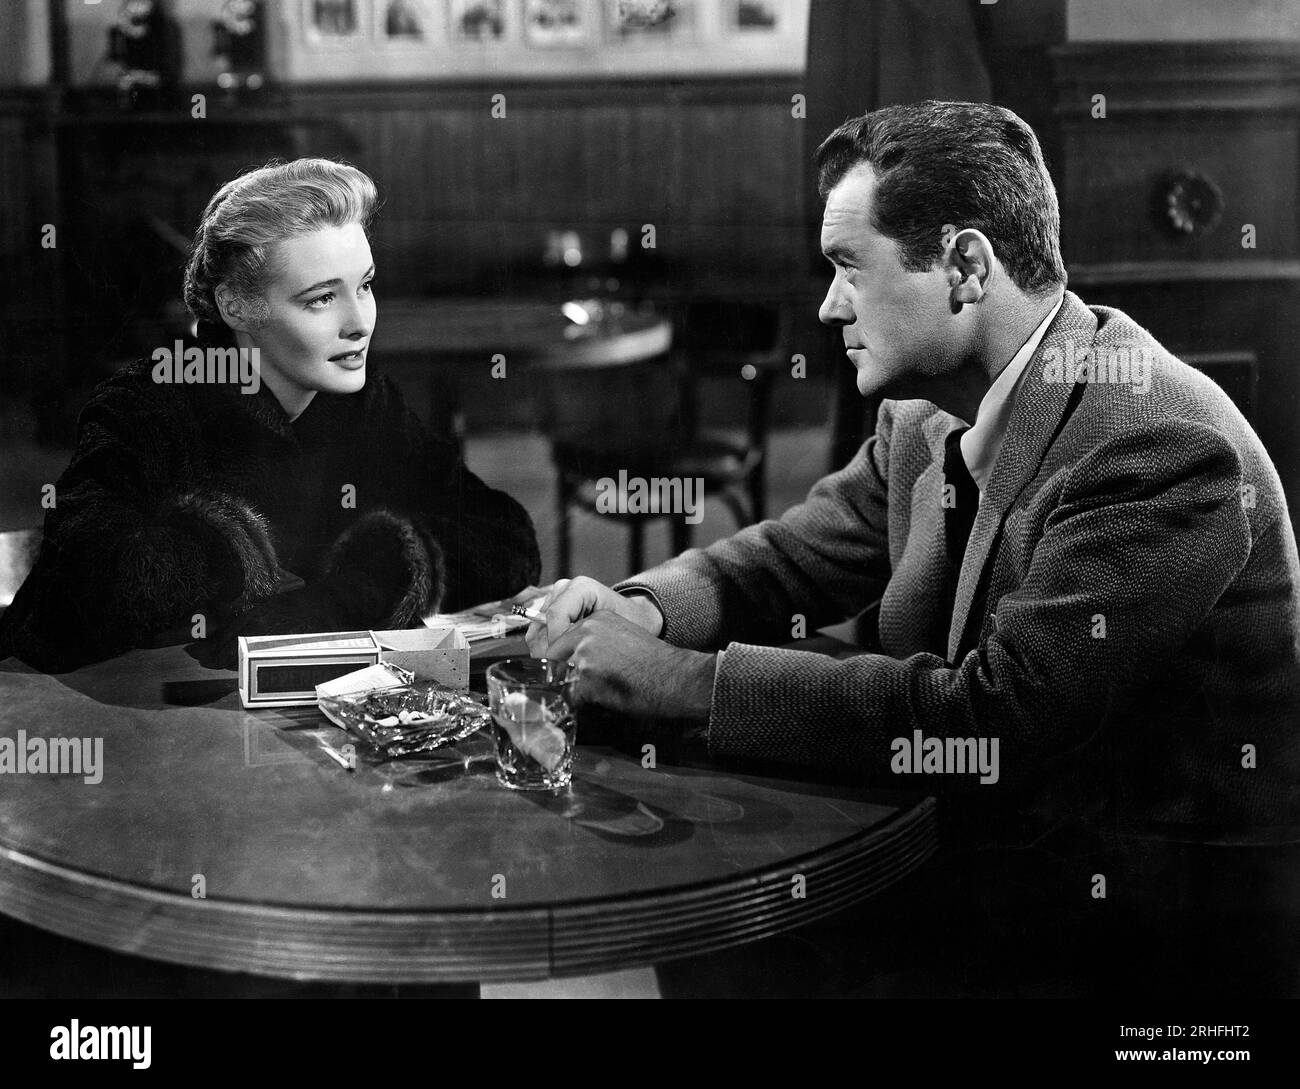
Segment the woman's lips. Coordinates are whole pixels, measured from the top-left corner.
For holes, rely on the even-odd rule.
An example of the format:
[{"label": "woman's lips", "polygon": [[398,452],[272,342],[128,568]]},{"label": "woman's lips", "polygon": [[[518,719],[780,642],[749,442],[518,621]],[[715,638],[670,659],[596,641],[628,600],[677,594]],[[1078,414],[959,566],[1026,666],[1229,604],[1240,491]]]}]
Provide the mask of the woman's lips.
[{"label": "woman's lips", "polygon": [[347,369],[358,369],[364,365],[365,361],[365,348],[354,352],[341,354],[329,357],[329,361],[334,363]]}]

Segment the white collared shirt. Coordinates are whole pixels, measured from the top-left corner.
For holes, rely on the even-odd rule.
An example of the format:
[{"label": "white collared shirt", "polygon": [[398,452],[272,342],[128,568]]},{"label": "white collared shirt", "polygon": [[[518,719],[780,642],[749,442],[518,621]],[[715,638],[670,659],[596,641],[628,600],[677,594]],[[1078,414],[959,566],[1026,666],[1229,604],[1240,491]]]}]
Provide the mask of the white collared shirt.
[{"label": "white collared shirt", "polygon": [[1063,295],[992,384],[978,407],[975,422],[961,437],[960,444],[963,459],[980,492],[982,499],[1003,441],[1014,406],[1020,383],[1027,365],[1034,355],[1047,329],[1063,305]]}]

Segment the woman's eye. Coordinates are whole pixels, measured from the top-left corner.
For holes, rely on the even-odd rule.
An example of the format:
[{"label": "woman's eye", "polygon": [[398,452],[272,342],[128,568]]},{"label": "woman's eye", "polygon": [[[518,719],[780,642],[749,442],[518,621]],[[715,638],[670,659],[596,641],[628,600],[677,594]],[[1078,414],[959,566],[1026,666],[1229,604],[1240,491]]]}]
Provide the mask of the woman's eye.
[{"label": "woman's eye", "polygon": [[373,289],[373,280],[368,280],[362,284],[360,290],[367,293],[371,292]]},{"label": "woman's eye", "polygon": [[308,308],[319,309],[323,309],[333,300],[334,296],[332,292],[318,297],[310,301],[306,304]]}]

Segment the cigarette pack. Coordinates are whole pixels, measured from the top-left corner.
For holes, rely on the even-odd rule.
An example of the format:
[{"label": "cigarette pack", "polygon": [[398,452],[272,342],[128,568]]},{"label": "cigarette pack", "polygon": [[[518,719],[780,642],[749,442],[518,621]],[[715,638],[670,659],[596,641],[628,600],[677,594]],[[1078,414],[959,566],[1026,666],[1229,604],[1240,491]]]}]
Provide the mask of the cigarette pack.
[{"label": "cigarette pack", "polygon": [[419,680],[434,681],[452,688],[467,689],[469,676],[469,646],[463,635],[454,627],[443,626],[399,631],[366,631],[247,637],[239,638],[239,691],[244,707],[281,707],[314,705],[317,701],[317,686],[359,670],[385,662],[402,667]]}]

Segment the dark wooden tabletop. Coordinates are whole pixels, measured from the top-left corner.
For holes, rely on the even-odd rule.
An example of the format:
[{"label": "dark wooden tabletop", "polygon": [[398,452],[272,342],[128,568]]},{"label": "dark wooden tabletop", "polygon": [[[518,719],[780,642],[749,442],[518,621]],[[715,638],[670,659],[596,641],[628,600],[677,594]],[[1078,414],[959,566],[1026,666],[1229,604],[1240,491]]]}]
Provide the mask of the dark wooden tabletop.
[{"label": "dark wooden tabletop", "polygon": [[102,782],[71,775],[5,773],[0,790],[0,910],[30,924],[108,948],[182,964],[301,979],[409,983],[546,978],[645,965],[765,937],[859,902],[919,866],[934,850],[937,833],[932,800],[901,806],[852,788],[809,784],[701,766],[648,765],[639,752],[585,745],[580,733],[572,790],[558,796],[517,794],[497,785],[489,742],[481,735],[433,760],[340,766],[322,747],[348,740],[313,708],[244,711],[231,674],[202,668],[180,647],[140,651],[66,675],[42,676],[13,659],[0,663],[0,737],[102,738]]}]

